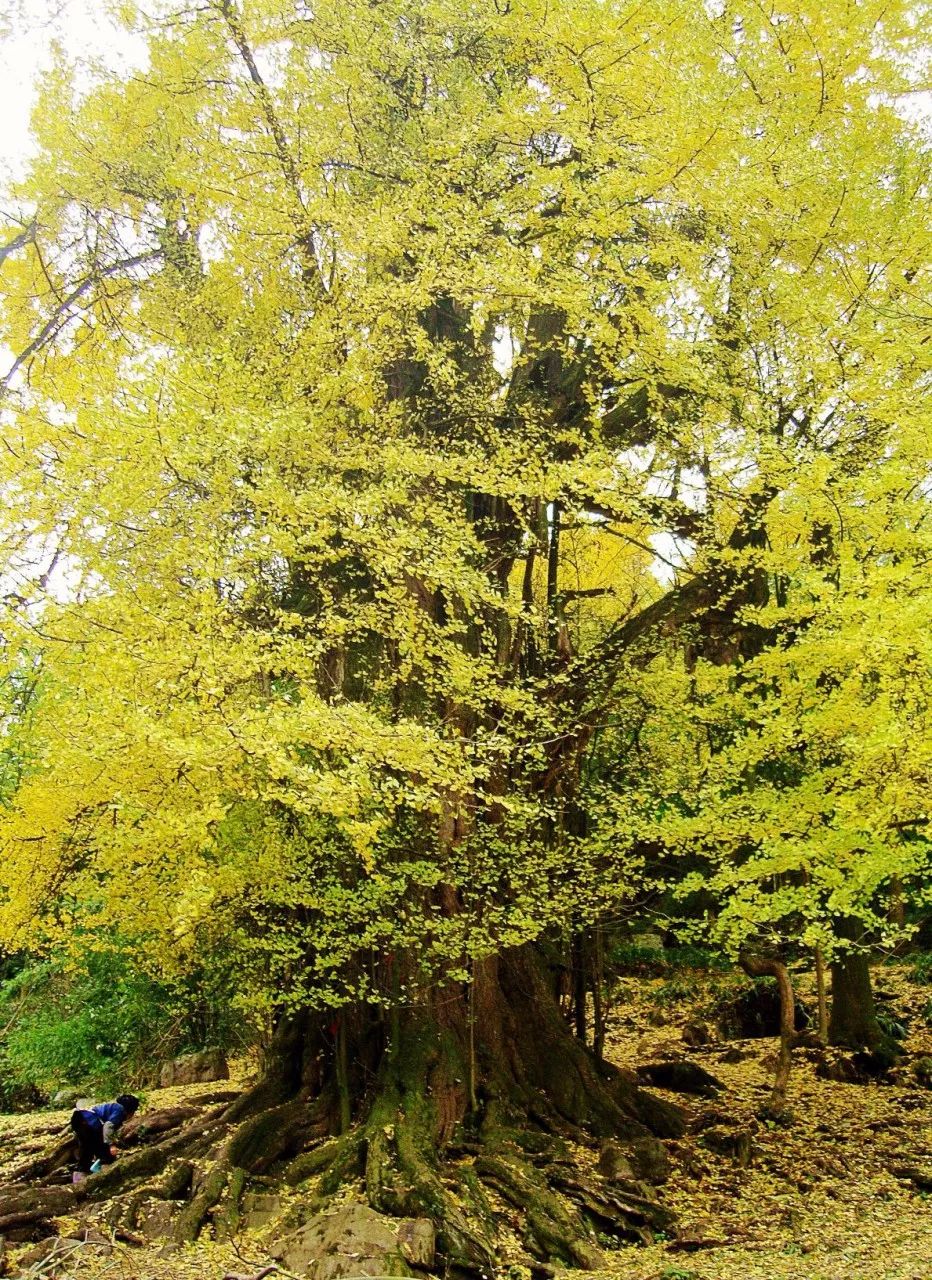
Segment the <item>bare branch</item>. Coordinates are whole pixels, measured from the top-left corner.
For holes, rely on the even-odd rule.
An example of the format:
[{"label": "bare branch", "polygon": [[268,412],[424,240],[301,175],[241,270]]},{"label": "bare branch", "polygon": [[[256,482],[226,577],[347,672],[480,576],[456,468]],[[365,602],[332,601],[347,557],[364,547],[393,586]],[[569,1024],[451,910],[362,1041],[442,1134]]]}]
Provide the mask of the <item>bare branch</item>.
[{"label": "bare branch", "polygon": [[37,229],[36,221],[34,219],[21,233],[0,247],[0,265],[2,265],[6,258],[26,245],[34,242]]},{"label": "bare branch", "polygon": [[0,387],[7,389],[18,370],[48,343],[71,317],[71,307],[96,284],[125,270],[129,270],[162,257],[162,250],[152,250],[145,253],[126,258],[99,269],[83,279],[69,294],[64,297],[35,337],[17,357],[0,382]]}]

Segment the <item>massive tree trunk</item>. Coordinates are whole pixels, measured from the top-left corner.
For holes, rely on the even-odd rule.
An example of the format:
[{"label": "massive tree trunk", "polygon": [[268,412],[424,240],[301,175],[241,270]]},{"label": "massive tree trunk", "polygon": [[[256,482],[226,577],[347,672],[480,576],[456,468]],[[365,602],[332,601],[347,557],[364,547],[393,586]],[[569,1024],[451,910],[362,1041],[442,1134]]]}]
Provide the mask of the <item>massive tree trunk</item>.
[{"label": "massive tree trunk", "polygon": [[[606,1138],[633,1143],[648,1136],[675,1137],[683,1128],[679,1110],[631,1084],[611,1065],[598,1061],[575,1036],[558,1008],[545,967],[534,949],[525,946],[479,964],[471,990],[459,983],[431,988],[416,1007],[395,1008],[384,1020],[364,1005],[345,1009],[338,1018],[296,1015],[280,1023],[264,1075],[250,1091],[192,1125],[144,1144],[70,1192],[78,1207],[116,1197],[109,1219],[132,1235],[143,1205],[152,1198],[183,1201],[172,1230],[177,1241],[194,1240],[210,1221],[236,1229],[241,1195],[257,1177],[265,1189],[270,1178],[306,1191],[308,1199],[320,1208],[347,1183],[361,1184],[370,1206],[386,1214],[432,1219],[443,1259],[454,1271],[487,1272],[494,1262],[498,1222],[488,1189],[516,1210],[530,1265],[557,1263],[593,1269],[605,1262],[596,1242],[596,1229],[633,1241],[649,1241],[654,1229],[670,1229],[672,1217],[639,1182],[608,1182],[585,1172],[572,1157],[572,1143],[594,1146]],[[34,1217],[40,1231],[48,1229],[44,1201]]]}]

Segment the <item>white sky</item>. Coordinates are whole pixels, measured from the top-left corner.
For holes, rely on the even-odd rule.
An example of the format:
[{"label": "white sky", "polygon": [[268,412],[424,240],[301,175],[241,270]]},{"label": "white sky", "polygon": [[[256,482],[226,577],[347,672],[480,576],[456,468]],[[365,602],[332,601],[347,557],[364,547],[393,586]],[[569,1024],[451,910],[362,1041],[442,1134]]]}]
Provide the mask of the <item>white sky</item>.
[{"label": "white sky", "polygon": [[140,45],[108,17],[106,0],[0,0],[0,183],[19,175],[33,148],[29,127],[38,76],[50,66],[54,42],[60,41],[70,57],[79,60],[98,59],[116,68],[138,57]]}]

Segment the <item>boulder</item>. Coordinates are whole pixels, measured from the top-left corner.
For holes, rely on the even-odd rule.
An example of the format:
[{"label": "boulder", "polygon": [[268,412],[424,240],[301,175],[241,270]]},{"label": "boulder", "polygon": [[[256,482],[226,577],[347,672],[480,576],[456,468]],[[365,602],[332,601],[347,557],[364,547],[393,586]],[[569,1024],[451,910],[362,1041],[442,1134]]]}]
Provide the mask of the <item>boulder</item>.
[{"label": "boulder", "polygon": [[913,1165],[897,1165],[891,1167],[890,1171],[897,1179],[912,1183],[919,1191],[927,1193],[932,1192],[932,1165],[924,1167]]},{"label": "boulder", "polygon": [[[667,1246],[669,1253],[683,1252],[690,1253],[705,1249],[715,1249],[723,1246],[728,1242],[716,1234],[710,1223],[698,1222],[677,1232],[675,1239]],[[685,1273],[677,1267],[667,1274],[671,1279],[682,1280],[684,1275],[691,1275],[697,1280],[696,1273]]]},{"label": "boulder", "polygon": [[60,1089],[52,1096],[50,1106],[56,1109],[74,1109],[82,1098],[82,1091],[74,1087],[66,1086]]},{"label": "boulder", "polygon": [[859,1051],[849,1053],[835,1049],[820,1053],[816,1064],[815,1073],[818,1077],[840,1083],[863,1084],[878,1080],[890,1082],[887,1078],[895,1059],[882,1049],[875,1051]]},{"label": "boulder", "polygon": [[[778,988],[773,980],[768,978],[757,981],[718,1003],[715,1014],[721,1035],[727,1039],[740,1039],[774,1037],[780,1035],[780,1000]],[[795,1028],[797,1032],[807,1029],[814,1021],[808,1006],[797,999],[795,1006]]]},{"label": "boulder", "polygon": [[224,1053],[218,1049],[209,1049],[201,1052],[184,1055],[163,1064],[159,1077],[159,1087],[164,1088],[229,1079],[229,1067]]},{"label": "boulder", "polygon": [[136,1230],[149,1241],[164,1240],[170,1237],[174,1221],[186,1202],[150,1198],[141,1202],[137,1211]]},{"label": "boulder", "polygon": [[932,1057],[928,1056],[921,1056],[912,1065],[912,1074],[916,1084],[923,1088],[932,1089]]},{"label": "boulder", "polygon": [[700,1047],[711,1043],[713,1039],[712,1033],[707,1024],[701,1021],[691,1021],[684,1026],[682,1032],[682,1038],[685,1044],[690,1047]]},{"label": "boulder", "polygon": [[24,1276],[60,1274],[60,1268],[70,1271],[77,1264],[93,1255],[107,1257],[113,1253],[113,1246],[109,1239],[99,1231],[88,1229],[77,1235],[60,1237],[56,1235],[45,1238],[19,1255],[17,1259],[17,1275]]},{"label": "boulder", "polygon": [[49,1236],[20,1253],[17,1263],[18,1273],[23,1274],[40,1265],[49,1261],[54,1256],[62,1257],[64,1240],[57,1236]]},{"label": "boulder", "polygon": [[650,1135],[633,1141],[630,1148],[630,1159],[638,1178],[652,1184],[659,1184],[666,1181],[670,1172],[670,1162],[668,1152],[660,1140]]},{"label": "boulder", "polygon": [[397,1236],[401,1254],[413,1267],[430,1268],[434,1264],[436,1249],[436,1233],[433,1223],[427,1219],[408,1219],[402,1221],[398,1229]]},{"label": "boulder", "polygon": [[708,1097],[713,1097],[725,1088],[720,1081],[700,1066],[684,1060],[674,1060],[649,1063],[637,1068],[638,1077],[643,1081],[661,1088]]},{"label": "boulder", "polygon": [[432,1224],[420,1219],[392,1219],[377,1213],[367,1206],[357,1204],[344,1207],[332,1213],[315,1215],[302,1227],[282,1238],[271,1250],[271,1256],[288,1271],[307,1280],[336,1280],[340,1277],[391,1276],[411,1276],[411,1264],[430,1268],[434,1259],[434,1240]]},{"label": "boulder", "polygon": [[857,1064],[853,1055],[836,1052],[830,1052],[821,1055],[815,1066],[815,1073],[817,1077],[838,1083],[855,1084],[864,1083],[864,1077]]},{"label": "boulder", "polygon": [[255,1229],[265,1226],[282,1212],[282,1199],[278,1194],[270,1193],[248,1192],[242,1197],[241,1208],[241,1223],[248,1229]]}]

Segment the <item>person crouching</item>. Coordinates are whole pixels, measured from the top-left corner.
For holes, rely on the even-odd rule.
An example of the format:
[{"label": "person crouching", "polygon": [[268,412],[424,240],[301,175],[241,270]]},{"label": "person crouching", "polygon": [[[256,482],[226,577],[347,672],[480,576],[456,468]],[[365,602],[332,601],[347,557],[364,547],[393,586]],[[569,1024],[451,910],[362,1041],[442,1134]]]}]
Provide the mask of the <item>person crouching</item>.
[{"label": "person crouching", "polygon": [[125,1093],[112,1102],[99,1104],[88,1110],[74,1110],[69,1122],[78,1144],[78,1161],[73,1181],[80,1181],[89,1174],[114,1161],[117,1151],[113,1144],[116,1134],[127,1118],[135,1114],[139,1107],[139,1098]]}]

